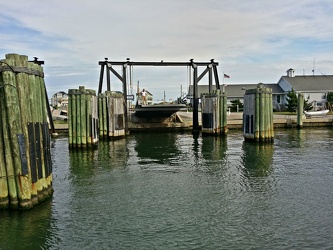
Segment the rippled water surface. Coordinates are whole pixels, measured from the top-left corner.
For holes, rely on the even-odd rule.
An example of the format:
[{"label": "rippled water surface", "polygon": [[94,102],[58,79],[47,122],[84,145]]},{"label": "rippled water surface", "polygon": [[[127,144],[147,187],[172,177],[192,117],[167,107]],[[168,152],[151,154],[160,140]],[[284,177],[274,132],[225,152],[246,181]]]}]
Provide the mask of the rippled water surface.
[{"label": "rippled water surface", "polygon": [[98,148],[94,150],[68,150],[68,138],[59,138],[52,141],[53,176],[53,185],[55,192],[52,198],[29,211],[0,211],[0,249],[328,249],[333,248],[333,154],[333,129],[311,129],[295,130],[276,130],[274,144],[258,144],[245,142],[240,131],[230,131],[226,137],[196,137],[189,133],[146,133],[132,134],[125,139],[114,141],[100,141]]}]

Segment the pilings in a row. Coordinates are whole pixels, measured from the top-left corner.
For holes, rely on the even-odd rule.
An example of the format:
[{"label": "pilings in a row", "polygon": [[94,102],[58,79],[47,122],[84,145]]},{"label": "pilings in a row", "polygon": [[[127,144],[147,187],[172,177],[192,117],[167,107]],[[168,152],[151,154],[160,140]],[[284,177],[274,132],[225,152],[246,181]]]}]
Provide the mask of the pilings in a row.
[{"label": "pilings in a row", "polygon": [[7,54],[6,59],[0,60],[0,208],[26,209],[30,208],[52,195],[53,191],[52,184],[52,167],[50,151],[50,136],[48,123],[47,110],[48,102],[46,96],[43,68],[39,65],[32,62],[28,62],[28,57],[24,55],[12,54]]},{"label": "pilings in a row", "polygon": [[219,90],[215,90],[212,94],[204,94],[201,96],[202,112],[202,134],[210,134],[214,135],[221,134],[226,134],[228,130],[227,125],[227,95]]},{"label": "pilings in a row", "polygon": [[79,89],[69,89],[68,94],[68,116],[69,138],[69,147],[72,148],[88,147],[93,146],[98,144],[98,116],[97,101],[96,92],[93,90],[87,89],[86,90],[84,86],[80,86]]},{"label": "pilings in a row", "polygon": [[122,93],[111,91],[105,91],[105,93],[99,94],[98,98],[99,106],[98,104],[99,113],[98,111],[99,117],[99,133],[100,137],[109,138],[117,138],[125,136],[125,120],[124,101],[124,97]]},{"label": "pilings in a row", "polygon": [[273,118],[272,95],[272,88],[265,88],[262,84],[258,84],[257,89],[250,89],[246,90],[244,97],[243,127],[243,132],[245,140],[262,141],[273,141],[274,137]]}]

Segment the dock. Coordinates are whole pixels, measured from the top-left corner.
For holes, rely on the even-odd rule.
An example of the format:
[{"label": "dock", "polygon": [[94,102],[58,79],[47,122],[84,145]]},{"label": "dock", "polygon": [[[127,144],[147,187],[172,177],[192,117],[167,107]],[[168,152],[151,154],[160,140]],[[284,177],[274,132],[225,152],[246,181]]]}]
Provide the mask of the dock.
[{"label": "dock", "polygon": [[[138,120],[132,116],[128,123],[129,131],[134,131],[157,130],[192,130],[193,112],[181,111],[163,120],[151,119],[147,118],[144,122]],[[297,115],[289,115],[273,114],[273,120],[274,128],[297,128]],[[303,120],[303,127],[333,127],[333,115],[327,115],[323,117],[314,117],[308,120],[304,115]],[[229,130],[238,130],[242,129],[243,123],[243,112],[231,112],[228,116],[227,125]],[[55,123],[55,128],[58,133],[68,133],[68,124],[59,124]],[[199,124],[201,127],[201,114],[199,114]]]}]

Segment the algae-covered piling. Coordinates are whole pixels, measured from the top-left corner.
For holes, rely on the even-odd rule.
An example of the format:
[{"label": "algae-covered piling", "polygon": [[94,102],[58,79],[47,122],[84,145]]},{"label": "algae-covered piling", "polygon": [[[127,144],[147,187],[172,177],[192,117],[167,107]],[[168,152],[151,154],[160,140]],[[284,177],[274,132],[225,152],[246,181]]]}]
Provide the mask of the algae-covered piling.
[{"label": "algae-covered piling", "polygon": [[15,54],[7,54],[5,59],[1,59],[0,68],[0,138],[0,208],[28,209],[50,196],[53,192],[52,183],[52,169],[50,155],[50,138],[47,113],[47,108],[48,102],[46,96],[43,68],[39,65],[29,61],[27,56]]},{"label": "algae-covered piling", "polygon": [[69,135],[69,147],[88,147],[96,145],[98,142],[98,133],[97,129],[98,125],[97,104],[97,99],[96,94],[94,90],[86,89],[82,86],[80,86],[79,89],[70,89],[68,92],[69,101],[68,106],[68,113]]}]

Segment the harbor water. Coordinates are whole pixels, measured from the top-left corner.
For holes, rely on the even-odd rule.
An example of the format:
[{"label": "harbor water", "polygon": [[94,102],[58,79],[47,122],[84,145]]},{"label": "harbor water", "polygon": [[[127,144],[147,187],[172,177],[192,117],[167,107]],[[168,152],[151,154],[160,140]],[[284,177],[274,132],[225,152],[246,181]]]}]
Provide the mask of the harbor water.
[{"label": "harbor water", "polygon": [[112,141],[100,141],[97,149],[69,150],[67,136],[52,140],[53,182],[54,193],[53,197],[28,211],[0,211],[0,249],[333,249],[333,243],[333,131],[330,127],[318,129],[292,129],[275,131],[274,143],[261,144],[245,142],[241,131],[230,131],[226,137],[195,136],[191,133],[133,133],[124,139]]}]

